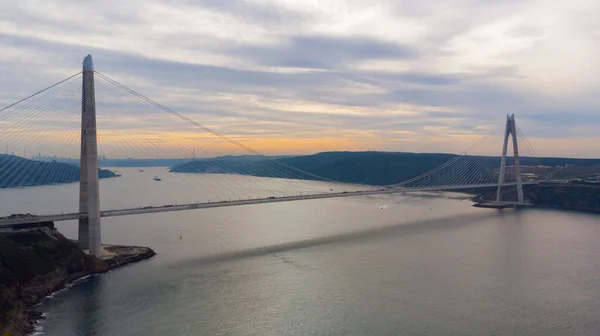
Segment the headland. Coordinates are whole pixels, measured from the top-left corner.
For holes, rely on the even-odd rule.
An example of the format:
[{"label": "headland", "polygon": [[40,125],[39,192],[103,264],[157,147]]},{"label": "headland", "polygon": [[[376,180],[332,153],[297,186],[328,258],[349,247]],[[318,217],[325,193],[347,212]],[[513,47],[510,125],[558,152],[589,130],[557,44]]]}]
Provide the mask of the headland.
[{"label": "headland", "polygon": [[53,222],[19,228],[4,228],[0,235],[0,336],[9,335],[13,336],[26,335],[33,331],[35,321],[41,318],[40,314],[35,313],[32,309],[35,305],[41,302],[49,295],[79,280],[139,261],[153,257],[156,253],[148,247],[132,246],[103,245],[102,255],[98,258],[89,255],[84,251],[73,241],[68,239],[55,229]]}]

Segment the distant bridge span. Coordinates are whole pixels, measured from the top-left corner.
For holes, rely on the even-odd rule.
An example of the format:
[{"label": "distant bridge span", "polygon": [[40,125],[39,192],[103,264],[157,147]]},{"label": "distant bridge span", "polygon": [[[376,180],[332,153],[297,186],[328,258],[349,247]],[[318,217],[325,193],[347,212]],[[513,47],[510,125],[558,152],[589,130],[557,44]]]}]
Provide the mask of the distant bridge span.
[{"label": "distant bridge span", "polygon": [[[191,203],[175,205],[150,206],[134,208],[100,211],[100,217],[111,217],[168,212],[236,206],[284,202],[305,200],[322,199],[390,194],[417,192],[438,191],[498,187],[497,183],[490,184],[479,184],[456,186],[443,186],[416,188],[404,188],[382,189],[362,191],[301,195],[240,200],[228,200],[211,202]],[[36,216],[36,215],[13,218],[6,218],[0,219],[0,227],[4,227],[19,224],[64,221],[88,218],[86,213],[64,213],[66,214],[42,215]],[[522,185],[526,185],[539,184],[539,182],[523,182]],[[516,186],[516,183],[506,183],[501,186]]]}]

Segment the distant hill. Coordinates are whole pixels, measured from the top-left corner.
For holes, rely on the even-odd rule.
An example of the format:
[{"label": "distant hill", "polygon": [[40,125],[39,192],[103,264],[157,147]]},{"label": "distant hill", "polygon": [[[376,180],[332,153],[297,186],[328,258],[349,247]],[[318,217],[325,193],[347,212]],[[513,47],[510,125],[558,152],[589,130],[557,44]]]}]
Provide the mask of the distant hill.
[{"label": "distant hill", "polygon": [[[60,162],[46,162],[31,160],[16,156],[0,154],[0,188],[8,188],[28,186],[34,186],[74,182],[80,180],[80,168],[74,165]],[[99,169],[99,178],[106,178],[119,176],[110,170]]]},{"label": "distant hill", "polygon": [[[389,185],[401,182],[417,176],[437,167],[457,156],[456,154],[430,153],[381,152],[325,152],[312,155],[276,158],[264,157],[254,157],[252,163],[242,159],[233,159],[225,160],[221,158],[194,160],[176,165],[169,171],[174,172],[199,173],[232,173],[257,176],[272,177],[286,177],[272,167],[290,166],[323,177],[340,182],[376,185]],[[600,159],[541,158],[532,158],[524,157],[520,159],[522,165],[537,165],[560,166],[571,164],[578,166],[593,166],[600,165]],[[309,175],[296,172],[294,178],[315,179]],[[508,159],[506,164],[512,164],[512,159]]]},{"label": "distant hill", "polygon": [[292,155],[282,156],[271,156],[249,155],[226,155],[224,156],[220,156],[213,158],[202,158],[194,159],[192,160],[207,161],[213,160],[230,161],[238,161],[242,162],[243,161],[249,162],[256,161],[273,160],[278,159],[296,157]]},{"label": "distant hill", "polygon": [[[443,164],[455,156],[451,154],[427,154],[405,153],[369,152],[324,152],[312,155],[281,158],[276,159],[266,158],[262,161],[249,162],[240,160],[226,161],[216,158],[212,160],[196,160],[174,166],[171,170],[172,172],[205,173],[233,173],[257,176],[272,177],[287,177],[291,175],[298,178],[315,179],[307,174],[302,174],[286,168],[277,170],[273,167],[288,166],[336,181],[352,183],[362,183],[376,185],[383,185],[396,183],[402,181]],[[287,176],[281,173],[282,170],[288,171]]]}]

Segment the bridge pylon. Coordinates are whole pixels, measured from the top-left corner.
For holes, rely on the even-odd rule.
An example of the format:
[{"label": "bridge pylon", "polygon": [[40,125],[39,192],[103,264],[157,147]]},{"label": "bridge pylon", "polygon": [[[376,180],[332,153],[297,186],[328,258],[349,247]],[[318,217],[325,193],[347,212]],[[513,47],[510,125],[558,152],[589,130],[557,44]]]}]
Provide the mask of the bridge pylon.
[{"label": "bridge pylon", "polygon": [[98,158],[96,120],[94,73],[93,63],[91,55],[87,55],[83,62],[82,101],[80,175],[79,214],[87,214],[87,218],[79,218],[78,233],[78,243],[82,249],[89,249],[89,255],[99,256],[101,252],[101,236],[99,202]]},{"label": "bridge pylon", "polygon": [[514,171],[517,187],[517,199],[519,203],[524,203],[524,198],[523,191],[521,170],[519,156],[518,143],[516,125],[515,117],[513,113],[512,115],[507,115],[506,127],[505,130],[502,155],[498,181],[497,196],[496,201],[498,202],[502,201],[502,185],[504,184],[506,167],[506,161],[508,145],[508,138],[512,136],[514,163]]}]

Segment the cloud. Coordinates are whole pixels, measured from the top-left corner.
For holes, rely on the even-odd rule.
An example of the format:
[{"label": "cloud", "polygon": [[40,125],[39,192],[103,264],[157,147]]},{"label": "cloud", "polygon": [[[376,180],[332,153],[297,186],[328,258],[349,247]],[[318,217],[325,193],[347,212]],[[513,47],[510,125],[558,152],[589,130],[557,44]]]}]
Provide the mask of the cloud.
[{"label": "cloud", "polygon": [[268,66],[298,68],[333,69],[349,65],[353,62],[377,59],[404,58],[411,58],[416,56],[416,52],[409,47],[362,37],[303,36],[297,36],[290,39],[281,45],[265,47],[259,46],[247,46],[235,48],[231,51],[252,59],[257,63]]},{"label": "cloud", "polygon": [[[513,1],[454,0],[442,3],[438,1],[399,1],[333,0],[325,2],[254,0],[143,1],[82,3],[60,0],[35,4],[12,2],[5,5],[0,20],[0,103],[6,105],[81,70],[81,58],[91,52],[98,71],[207,126],[270,152],[269,143],[277,153],[343,149],[371,149],[462,152],[479,138],[502,127],[506,113],[516,113],[520,128],[534,140],[538,153],[545,155],[569,155],[568,147],[556,145],[562,138],[580,146],[579,156],[599,156],[599,151],[583,142],[596,137],[600,124],[598,96],[600,66],[594,58],[600,51],[598,36],[600,26],[594,15],[600,8],[596,1],[576,0],[567,3],[537,0]],[[188,153],[190,126],[97,78],[100,122],[117,139],[125,140],[133,134],[179,134]],[[499,146],[491,145],[486,149],[496,153]],[[63,125],[58,120],[49,131]],[[293,139],[307,145],[293,146]],[[144,145],[138,138],[132,145]]]},{"label": "cloud", "polygon": [[238,20],[271,27],[271,26],[280,27],[286,25],[295,25],[304,23],[312,19],[311,13],[304,13],[284,8],[273,3],[263,2],[254,2],[239,0],[219,1],[221,0],[198,0],[194,1],[180,0],[174,1],[170,1],[170,5],[175,7],[180,6],[185,6],[191,4],[195,7],[203,9],[233,17]]}]

